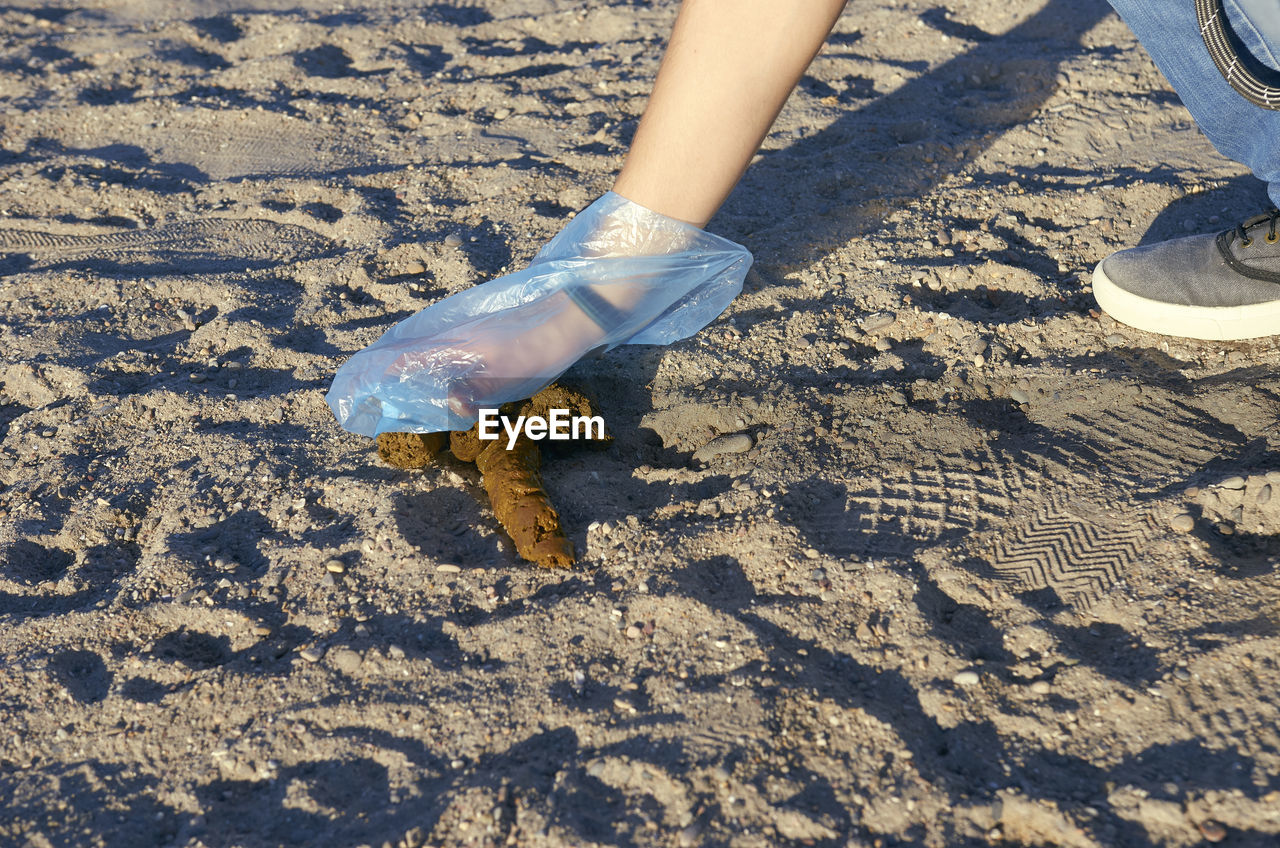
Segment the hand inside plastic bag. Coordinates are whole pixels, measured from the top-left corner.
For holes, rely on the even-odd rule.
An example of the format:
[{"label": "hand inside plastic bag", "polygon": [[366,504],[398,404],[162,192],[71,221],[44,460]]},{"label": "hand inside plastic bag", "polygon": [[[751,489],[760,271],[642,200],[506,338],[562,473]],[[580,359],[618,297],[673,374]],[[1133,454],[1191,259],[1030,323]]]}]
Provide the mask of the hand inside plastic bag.
[{"label": "hand inside plastic bag", "polygon": [[470,428],[480,410],[534,395],[590,351],[627,343],[667,344],[696,332],[716,317],[739,292],[752,257],[737,244],[653,212],[610,192],[582,212],[536,256],[528,268],[456,294],[402,321],[340,368],[326,399],[343,428],[372,437],[382,432],[430,432]]},{"label": "hand inside plastic bag", "polygon": [[593,349],[601,347],[606,332],[561,291],[556,291],[516,307],[481,315],[428,338],[410,340],[409,349],[398,355],[381,381],[385,392],[392,383],[394,395],[404,395],[404,403],[412,402],[415,396],[445,388],[448,411],[462,419],[475,419],[481,407],[496,397],[515,399],[532,395],[542,388],[543,374],[554,372],[557,376]]}]

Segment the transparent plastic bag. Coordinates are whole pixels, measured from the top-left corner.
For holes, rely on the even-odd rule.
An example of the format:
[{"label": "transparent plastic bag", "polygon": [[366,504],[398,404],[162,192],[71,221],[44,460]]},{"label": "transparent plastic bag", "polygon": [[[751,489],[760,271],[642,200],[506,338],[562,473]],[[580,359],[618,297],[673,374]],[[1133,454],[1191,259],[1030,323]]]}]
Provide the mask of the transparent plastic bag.
[{"label": "transparent plastic bag", "polygon": [[383,432],[430,432],[467,429],[475,422],[477,410],[532,396],[589,352],[625,344],[667,344],[692,335],[718,316],[739,292],[753,258],[743,246],[651,211],[610,191],[580,213],[534,257],[529,267],[451,296],[398,323],[373,344],[355,354],[339,370],[325,399],[344,429],[372,437]]}]

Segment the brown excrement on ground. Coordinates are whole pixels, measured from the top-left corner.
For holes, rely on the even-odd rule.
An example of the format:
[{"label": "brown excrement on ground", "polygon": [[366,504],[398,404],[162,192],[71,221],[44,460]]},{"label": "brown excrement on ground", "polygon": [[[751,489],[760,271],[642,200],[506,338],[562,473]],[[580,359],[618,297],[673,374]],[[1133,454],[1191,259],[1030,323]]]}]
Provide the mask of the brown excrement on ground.
[{"label": "brown excrement on ground", "polygon": [[377,446],[379,457],[388,464],[400,468],[414,468],[426,466],[442,451],[448,447],[449,437],[447,433],[383,433],[377,439]]},{"label": "brown excrement on ground", "polygon": [[[461,461],[476,463],[496,517],[513,541],[519,556],[544,568],[568,568],[576,562],[576,555],[572,541],[564,533],[559,517],[544,488],[540,472],[542,453],[537,442],[521,433],[508,450],[506,436],[494,441],[480,441],[477,424],[469,430],[447,433],[383,433],[377,437],[378,454],[384,462],[399,468],[418,468],[428,464],[447,448]],[[513,420],[520,416],[549,417],[551,409],[568,409],[570,416],[593,416],[599,414],[593,403],[581,393],[553,384],[527,400],[508,403],[501,407],[500,416]],[[598,447],[605,447],[613,439],[606,431],[603,439],[582,439]]]}]

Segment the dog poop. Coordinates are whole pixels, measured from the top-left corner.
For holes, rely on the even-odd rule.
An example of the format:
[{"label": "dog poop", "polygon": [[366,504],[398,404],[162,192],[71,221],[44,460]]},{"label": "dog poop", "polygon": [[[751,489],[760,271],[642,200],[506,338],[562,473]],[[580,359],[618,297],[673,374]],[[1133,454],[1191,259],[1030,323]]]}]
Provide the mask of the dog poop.
[{"label": "dog poop", "polygon": [[475,461],[496,517],[513,541],[520,556],[545,568],[569,568],[576,560],[573,543],[564,533],[558,514],[544,489],[540,474],[541,452],[537,444],[521,434],[509,450],[504,444],[493,443],[480,452]]},{"label": "dog poop", "polygon": [[377,438],[377,449],[380,458],[389,465],[407,469],[424,467],[434,460],[438,454],[448,447],[449,438],[447,433],[382,433]]},{"label": "dog poop", "polygon": [[[478,424],[467,431],[423,434],[405,433],[385,433],[377,436],[379,458],[390,465],[402,468],[420,468],[430,463],[447,447],[458,460],[476,463],[496,518],[512,540],[520,557],[546,568],[569,568],[576,560],[573,543],[565,534],[558,515],[544,488],[540,472],[542,453],[538,443],[521,432],[510,445],[506,432],[497,440],[479,440]],[[520,416],[549,418],[551,410],[567,410],[571,416],[594,416],[599,414],[594,405],[581,393],[553,384],[527,400],[504,404],[499,411],[503,418],[514,421]],[[590,441],[594,447],[605,447],[613,438],[605,431],[603,437],[551,442],[554,447],[574,446],[582,441]]]}]

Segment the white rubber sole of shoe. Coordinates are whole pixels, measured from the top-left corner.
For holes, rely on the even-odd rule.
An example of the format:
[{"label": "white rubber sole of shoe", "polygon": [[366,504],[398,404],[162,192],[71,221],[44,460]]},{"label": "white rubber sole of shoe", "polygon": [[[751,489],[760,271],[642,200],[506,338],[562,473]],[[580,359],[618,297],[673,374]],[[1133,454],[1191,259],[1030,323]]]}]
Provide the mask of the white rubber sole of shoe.
[{"label": "white rubber sole of shoe", "polygon": [[1110,280],[1099,263],[1092,275],[1093,293],[1100,308],[1117,321],[1140,330],[1166,335],[1205,340],[1244,340],[1280,334],[1280,300],[1235,307],[1197,307],[1147,299],[1121,288]]}]

